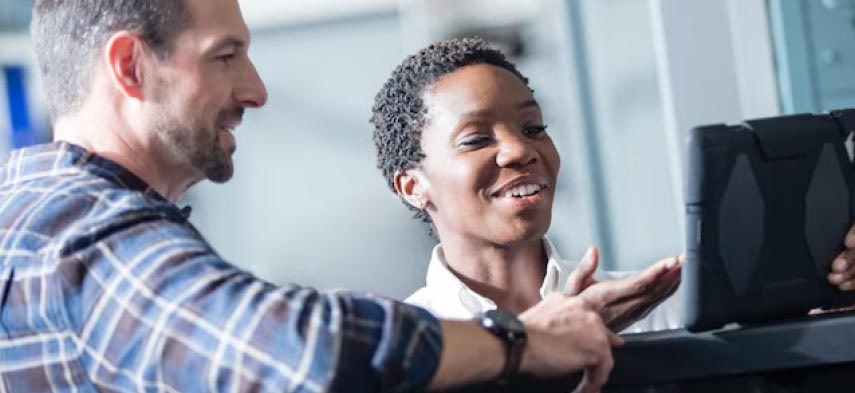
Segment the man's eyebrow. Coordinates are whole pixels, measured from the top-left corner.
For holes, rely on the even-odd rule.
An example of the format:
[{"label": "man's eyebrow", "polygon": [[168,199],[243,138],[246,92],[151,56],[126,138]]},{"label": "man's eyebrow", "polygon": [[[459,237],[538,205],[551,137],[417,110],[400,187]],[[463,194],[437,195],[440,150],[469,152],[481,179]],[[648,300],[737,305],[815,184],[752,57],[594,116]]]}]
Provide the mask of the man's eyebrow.
[{"label": "man's eyebrow", "polygon": [[536,100],[532,99],[521,102],[518,106],[519,109],[525,109],[531,107],[535,107],[539,109],[539,105]]},{"label": "man's eyebrow", "polygon": [[237,49],[241,48],[246,47],[246,42],[238,37],[229,36],[219,40],[213,44],[210,48],[205,51],[208,53],[215,53],[221,50],[232,47]]}]

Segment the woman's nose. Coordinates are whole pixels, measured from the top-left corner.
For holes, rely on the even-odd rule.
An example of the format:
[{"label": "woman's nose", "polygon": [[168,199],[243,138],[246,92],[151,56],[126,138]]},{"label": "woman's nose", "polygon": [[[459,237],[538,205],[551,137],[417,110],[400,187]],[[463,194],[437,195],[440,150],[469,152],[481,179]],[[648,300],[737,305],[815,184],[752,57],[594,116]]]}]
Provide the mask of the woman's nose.
[{"label": "woman's nose", "polygon": [[499,139],[499,149],[496,160],[499,167],[519,167],[529,165],[537,161],[537,153],[529,140],[515,131],[514,133],[507,133]]}]

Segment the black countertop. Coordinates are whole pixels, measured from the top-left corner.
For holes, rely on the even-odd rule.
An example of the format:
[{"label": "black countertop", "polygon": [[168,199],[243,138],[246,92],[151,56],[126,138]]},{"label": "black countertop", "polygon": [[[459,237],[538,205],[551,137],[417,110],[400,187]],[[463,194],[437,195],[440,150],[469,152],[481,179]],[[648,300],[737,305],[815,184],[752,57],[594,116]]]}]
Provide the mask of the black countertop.
[{"label": "black countertop", "polygon": [[615,366],[609,381],[609,386],[626,386],[667,383],[681,380],[756,373],[767,371],[827,366],[855,361],[855,312],[805,317],[795,320],[750,326],[730,327],[720,330],[701,333],[690,333],[683,330],[624,335],[625,345],[615,350]]}]

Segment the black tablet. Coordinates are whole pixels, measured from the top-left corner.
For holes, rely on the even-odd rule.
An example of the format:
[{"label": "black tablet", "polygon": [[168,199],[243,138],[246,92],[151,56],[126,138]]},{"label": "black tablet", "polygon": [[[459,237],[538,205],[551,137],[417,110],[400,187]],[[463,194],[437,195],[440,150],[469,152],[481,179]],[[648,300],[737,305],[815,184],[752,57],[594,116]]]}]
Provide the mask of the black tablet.
[{"label": "black tablet", "polygon": [[751,323],[805,315],[812,308],[855,304],[855,294],[838,290],[826,281],[832,261],[842,251],[845,234],[855,218],[855,174],[847,145],[850,135],[855,128],[855,108],[817,115],[802,114],[747,121],[739,125],[714,125],[698,127],[691,131],[687,156],[685,200],[686,212],[686,259],[682,271],[684,325],[691,331],[715,329],[732,322]]}]

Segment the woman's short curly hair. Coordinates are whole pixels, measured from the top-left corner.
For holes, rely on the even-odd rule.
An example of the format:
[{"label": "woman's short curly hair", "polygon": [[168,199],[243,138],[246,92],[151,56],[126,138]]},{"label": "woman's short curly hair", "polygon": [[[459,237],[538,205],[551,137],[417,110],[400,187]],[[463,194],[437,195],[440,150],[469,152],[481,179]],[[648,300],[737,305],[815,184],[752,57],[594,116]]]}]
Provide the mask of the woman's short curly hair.
[{"label": "woman's short curly hair", "polygon": [[[397,171],[416,168],[425,156],[421,148],[421,133],[425,123],[427,110],[422,99],[425,90],[442,77],[466,66],[478,64],[487,64],[506,69],[518,77],[528,86],[528,81],[506,57],[502,52],[480,38],[454,38],[434,43],[406,58],[393,72],[376,96],[370,121],[374,127],[373,138],[376,149],[377,166],[382,172],[390,189],[395,192],[394,177]],[[430,218],[426,211],[418,209],[403,201],[406,206],[416,212],[414,217],[423,221],[429,225],[431,236],[435,235]]]}]

